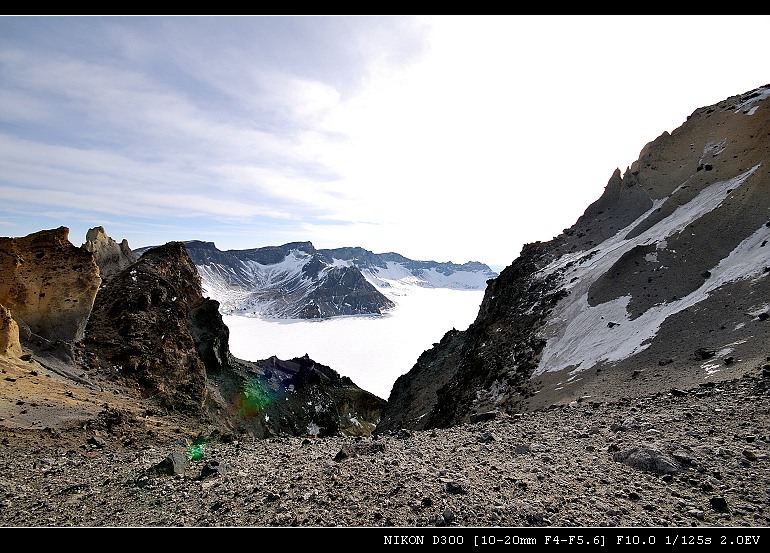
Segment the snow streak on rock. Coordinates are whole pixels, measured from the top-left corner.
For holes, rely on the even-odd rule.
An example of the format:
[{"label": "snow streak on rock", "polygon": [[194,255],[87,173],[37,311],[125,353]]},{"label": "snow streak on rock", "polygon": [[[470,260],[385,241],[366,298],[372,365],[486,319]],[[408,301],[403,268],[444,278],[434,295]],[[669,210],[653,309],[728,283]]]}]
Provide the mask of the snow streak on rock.
[{"label": "snow streak on rock", "polygon": [[[626,239],[630,232],[665,203],[666,199],[655,201],[650,209],[630,225],[591,250],[564,255],[545,269],[545,275],[558,271],[563,273],[564,289],[571,292],[557,306],[543,336],[548,341],[534,375],[571,367],[573,375],[604,362],[615,362],[629,357],[647,348],[663,323],[667,318],[706,299],[710,293],[726,283],[759,276],[768,262],[769,250],[760,246],[770,238],[770,228],[764,225],[741,243],[711,271],[711,277],[700,287],[685,297],[656,305],[631,321],[627,307],[632,298],[629,294],[595,306],[589,306],[588,292],[591,285],[615,265],[621,256],[635,247],[655,245],[657,251],[667,248],[666,239],[680,232],[699,218],[718,207],[730,193],[745,182],[760,166],[756,165],[745,173],[726,181],[716,183],[706,188],[690,202],[679,207],[670,215],[646,231],[633,238]],[[657,260],[656,255],[649,255],[647,261],[654,264]]]}]

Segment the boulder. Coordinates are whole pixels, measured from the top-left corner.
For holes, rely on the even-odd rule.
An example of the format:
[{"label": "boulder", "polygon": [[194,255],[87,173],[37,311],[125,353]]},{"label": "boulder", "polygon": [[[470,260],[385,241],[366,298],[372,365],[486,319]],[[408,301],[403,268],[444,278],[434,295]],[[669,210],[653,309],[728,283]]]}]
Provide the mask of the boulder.
[{"label": "boulder", "polygon": [[24,237],[12,238],[0,237],[0,303],[10,310],[21,331],[22,342],[33,334],[50,341],[61,340],[75,342],[82,340],[90,312],[101,281],[99,270],[92,254],[71,244],[68,239],[69,230],[66,226],[51,230],[43,230]]}]

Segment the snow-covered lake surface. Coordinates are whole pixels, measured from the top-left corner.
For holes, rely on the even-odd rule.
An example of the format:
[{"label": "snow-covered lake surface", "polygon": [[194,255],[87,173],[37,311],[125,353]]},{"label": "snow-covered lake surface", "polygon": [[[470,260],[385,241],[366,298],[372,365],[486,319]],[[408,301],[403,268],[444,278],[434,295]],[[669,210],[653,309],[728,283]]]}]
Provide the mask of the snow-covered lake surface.
[{"label": "snow-covered lake surface", "polygon": [[484,292],[479,290],[455,290],[443,288],[412,288],[407,295],[388,295],[398,306],[386,315],[339,317],[323,320],[283,320],[227,315],[222,317],[230,332],[230,351],[237,358],[252,361],[266,359],[274,355],[281,359],[289,359],[307,354],[316,362],[329,366],[340,374],[351,378],[356,385],[384,399],[388,399],[395,380],[412,368],[420,354],[429,349],[451,329],[465,330],[476,318]]}]

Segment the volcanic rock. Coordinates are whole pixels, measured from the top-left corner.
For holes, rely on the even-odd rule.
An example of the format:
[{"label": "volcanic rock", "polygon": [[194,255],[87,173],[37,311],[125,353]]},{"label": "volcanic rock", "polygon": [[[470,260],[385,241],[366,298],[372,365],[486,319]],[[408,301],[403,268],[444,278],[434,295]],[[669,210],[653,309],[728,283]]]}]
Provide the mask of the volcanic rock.
[{"label": "volcanic rock", "polygon": [[488,284],[476,321],[460,334],[451,331],[395,383],[377,433],[404,427],[417,429],[445,427],[468,422],[473,414],[494,411],[510,414],[573,402],[584,397],[619,399],[739,377],[766,362],[770,332],[759,316],[767,311],[770,282],[767,269],[770,264],[768,213],[770,206],[770,84],[693,112],[677,130],[665,132],[643,148],[638,159],[623,174],[616,168],[603,193],[572,226],[549,242],[524,245],[519,258]]},{"label": "volcanic rock", "polygon": [[10,311],[0,304],[0,357],[21,357],[22,353],[22,349],[19,340],[19,330],[18,326],[12,317]]},{"label": "volcanic rock", "polygon": [[86,332],[84,360],[87,366],[132,388],[142,397],[152,397],[164,410],[180,412],[218,428],[218,432],[262,438],[275,435],[327,436],[342,433],[369,435],[378,421],[385,401],[363,390],[331,369],[307,357],[284,361],[274,357],[253,363],[236,358],[229,353],[229,330],[223,322],[218,302],[203,296],[200,276],[183,242],[171,242],[145,252],[136,263],[113,275],[98,293]]},{"label": "volcanic rock", "polygon": [[150,252],[129,269],[113,275],[97,295],[85,334],[84,346],[99,359],[99,368],[102,372],[118,376],[140,385],[143,393],[156,396],[165,406],[201,415],[206,398],[206,372],[187,322],[190,315],[206,301],[202,296],[199,276],[181,243],[169,243]]},{"label": "volcanic rock", "polygon": [[92,253],[99,268],[102,279],[105,280],[114,274],[121,271],[125,268],[137,261],[137,257],[129,246],[128,241],[123,239],[119,245],[115,240],[108,236],[102,226],[100,226],[89,229],[86,235],[86,242],[81,245],[81,248]]},{"label": "volcanic rock", "polygon": [[0,303],[10,310],[20,329],[22,342],[30,339],[30,333],[48,341],[60,340],[74,342],[82,340],[89,315],[101,281],[98,268],[92,254],[74,246],[68,241],[69,230],[65,227],[51,230],[44,230],[24,237],[12,238],[0,237]]}]

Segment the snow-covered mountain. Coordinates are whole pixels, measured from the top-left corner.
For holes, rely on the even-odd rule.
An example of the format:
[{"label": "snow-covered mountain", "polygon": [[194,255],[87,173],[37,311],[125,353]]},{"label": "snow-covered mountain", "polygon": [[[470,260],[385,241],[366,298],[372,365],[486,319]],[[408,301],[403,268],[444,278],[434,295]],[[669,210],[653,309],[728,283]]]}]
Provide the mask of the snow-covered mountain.
[{"label": "snow-covered mountain", "polygon": [[623,175],[616,168],[601,197],[587,208],[574,225],[549,242],[526,244],[518,258],[487,286],[477,319],[466,331],[450,331],[396,382],[376,432],[405,428],[422,429],[460,424],[478,415],[519,412],[596,398],[605,401],[692,389],[763,371],[770,359],[770,177],[770,84],[694,111],[680,127],[648,143]]},{"label": "snow-covered mountain", "polygon": [[[270,318],[309,319],[348,315],[382,314],[396,306],[395,299],[417,287],[484,290],[488,281],[498,275],[481,262],[469,262],[461,265],[450,262],[414,261],[396,253],[377,254],[359,247],[316,249],[311,242],[297,242],[245,250],[219,250],[212,242],[188,241],[185,246],[201,277],[204,291],[210,297],[218,301],[221,313]],[[135,250],[140,255],[150,247]]]},{"label": "snow-covered mountain", "polygon": [[457,264],[450,262],[420,261],[412,260],[396,253],[375,254],[362,248],[339,248],[320,250],[332,263],[357,267],[369,282],[386,295],[392,297],[407,294],[412,287],[429,288],[443,288],[463,290],[484,290],[489,279],[495,278],[498,274],[485,264],[478,262],[468,262],[464,264]]}]

